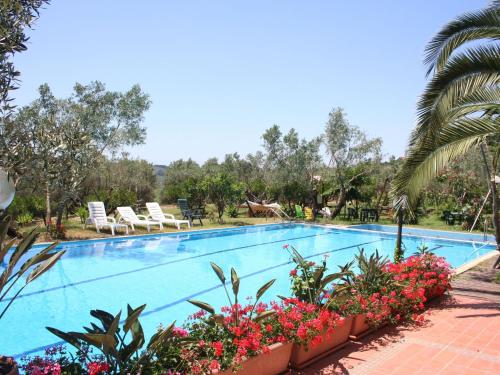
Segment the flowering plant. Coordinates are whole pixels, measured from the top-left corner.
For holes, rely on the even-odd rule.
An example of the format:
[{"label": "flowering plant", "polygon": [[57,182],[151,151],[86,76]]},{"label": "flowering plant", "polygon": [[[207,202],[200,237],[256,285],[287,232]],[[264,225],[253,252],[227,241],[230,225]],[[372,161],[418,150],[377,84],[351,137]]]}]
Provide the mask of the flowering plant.
[{"label": "flowering plant", "polygon": [[[337,311],[342,311],[348,315],[365,314],[368,321],[371,325],[378,325],[387,319],[390,313],[390,309],[388,305],[391,297],[385,295],[385,292],[391,288],[392,280],[391,275],[385,272],[384,268],[388,261],[387,258],[379,255],[378,251],[368,257],[362,248],[359,253],[355,255],[355,259],[341,268],[344,275],[343,279],[344,283],[344,287],[333,291],[332,296],[328,303],[330,307]],[[359,273],[348,272],[355,264],[359,270]]]},{"label": "flowering plant", "polygon": [[85,374],[92,375],[107,374],[111,368],[102,355],[93,353],[91,348],[84,345],[77,351],[75,355],[68,353],[65,346],[57,345],[46,349],[43,356],[38,355],[33,357],[26,356],[21,358],[21,370],[28,375],[57,375],[69,373],[72,374]]},{"label": "flowering plant", "polygon": [[330,297],[330,293],[328,289],[329,285],[333,283],[337,280],[341,280],[346,274],[350,274],[349,270],[342,272],[325,275],[326,271],[328,270],[326,261],[329,256],[325,256],[321,264],[318,265],[314,262],[308,261],[292,246],[286,244],[282,247],[289,252],[292,260],[296,265],[289,273],[291,280],[291,289],[293,296],[299,300],[320,306],[324,304],[326,300]]},{"label": "flowering plant", "polygon": [[[157,356],[160,350],[167,351],[170,345],[179,345],[183,338],[178,335],[173,323],[165,329],[161,328],[150,340],[145,350],[141,350],[145,343],[144,333],[138,317],[146,307],[145,304],[135,309],[127,305],[127,316],[120,329],[121,312],[114,316],[104,310],[93,310],[89,313],[101,322],[101,326],[91,322],[91,328],[85,327],[85,332],[64,332],[51,327],[46,327],[49,331],[77,349],[80,356],[78,362],[94,375],[105,370],[112,373],[138,372],[151,365],[153,358]],[[97,349],[101,354],[97,361],[90,354],[89,348]]]},{"label": "flowering plant", "polygon": [[221,268],[212,261],[211,266],[225,290],[230,307],[223,307],[220,314],[216,314],[215,309],[210,305],[204,302],[193,300],[188,301],[194,305],[202,309],[190,318],[184,327],[190,332],[190,338],[194,342],[182,351],[182,357],[189,365],[190,371],[194,373],[211,373],[211,371],[230,368],[237,369],[245,358],[269,351],[268,345],[276,342],[263,325],[267,319],[276,313],[272,310],[268,310],[268,305],[258,302],[264,294],[274,283],[274,279],[267,282],[257,291],[254,303],[243,306],[239,303],[238,298],[240,280],[235,270],[231,267],[231,281],[233,298],[230,297],[226,284],[226,278]]},{"label": "flowering plant", "polygon": [[[237,369],[246,358],[270,351],[269,346],[280,341],[280,337],[276,336],[270,324],[273,315],[265,313],[269,310],[268,304],[258,303],[257,305],[251,304],[245,306],[234,305],[221,308],[220,320],[215,321],[206,311],[202,310],[189,317],[184,326],[189,332],[192,342],[182,350],[181,356],[192,373],[197,374],[210,373],[214,370]],[[257,313],[257,317],[252,316],[253,311]]]},{"label": "flowering plant", "polygon": [[324,334],[331,335],[334,331],[335,327],[343,324],[344,318],[337,313],[323,307],[295,298],[283,299],[282,304],[272,303],[272,307],[276,311],[276,315],[270,323],[274,328],[276,337],[278,341],[282,341],[289,340],[302,345],[306,346],[310,344],[314,346],[318,345],[322,342]]},{"label": "flowering plant", "polygon": [[387,265],[386,270],[391,274],[393,279],[398,282],[413,285],[417,285],[425,290],[427,297],[429,297],[431,292],[437,290],[437,294],[442,294],[447,290],[451,289],[451,274],[452,276],[451,266],[447,263],[443,257],[439,257],[430,252],[426,252],[419,255],[413,255],[399,263],[391,263]]}]

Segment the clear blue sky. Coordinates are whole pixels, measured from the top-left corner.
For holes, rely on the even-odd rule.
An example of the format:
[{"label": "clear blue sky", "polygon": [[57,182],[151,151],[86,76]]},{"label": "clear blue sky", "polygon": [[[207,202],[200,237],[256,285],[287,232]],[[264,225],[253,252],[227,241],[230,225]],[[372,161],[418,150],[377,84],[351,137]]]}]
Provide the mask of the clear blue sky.
[{"label": "clear blue sky", "polygon": [[191,157],[200,162],[212,156],[221,157],[226,153],[239,152],[242,156],[261,148],[263,131],[274,123],[286,130],[294,126],[302,137],[310,138],[321,134],[331,107],[342,106],[347,111],[349,120],[369,133],[384,138],[384,154],[402,155],[415,118],[415,103],[426,82],[422,60],[424,45],[442,25],[463,12],[483,7],[489,2],[482,0],[357,1],[337,0],[309,1],[298,0],[210,1],[101,1],[96,0],[74,1],[55,0],[44,10],[31,35],[28,50],[14,59],[22,74],[22,88],[15,93],[18,104],[27,104],[36,97],[39,84],[47,82],[58,96],[68,96],[75,82],[103,81],[111,90],[126,90],[136,82],[150,95],[153,103],[145,121],[148,131],[147,144],[131,150],[132,154],[162,165],[180,158]]}]

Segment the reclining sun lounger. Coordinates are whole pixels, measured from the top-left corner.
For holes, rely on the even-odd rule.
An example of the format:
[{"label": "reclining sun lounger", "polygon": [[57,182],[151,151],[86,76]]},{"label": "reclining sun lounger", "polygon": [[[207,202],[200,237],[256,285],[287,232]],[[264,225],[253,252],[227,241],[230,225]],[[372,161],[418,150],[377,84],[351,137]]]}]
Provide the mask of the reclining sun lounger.
[{"label": "reclining sun lounger", "polygon": [[175,219],[174,215],[163,212],[160,206],[157,202],[147,202],[146,205],[150,216],[149,216],[152,220],[157,221],[163,224],[171,224],[175,225],[179,230],[182,223],[191,228],[191,224],[189,220],[181,220]]},{"label": "reclining sun lounger", "polygon": [[158,224],[160,229],[164,229],[162,223],[158,221],[149,220],[145,215],[138,215],[134,212],[132,208],[127,206],[128,207],[117,207],[117,210],[120,216],[119,221],[121,223],[125,223],[131,226],[133,232],[135,230],[135,226],[146,226],[148,232],[150,232],[150,227]]},{"label": "reclining sun lounger", "polygon": [[128,234],[128,224],[121,224],[116,222],[115,218],[106,216],[105,206],[103,202],[88,202],[89,217],[85,220],[84,229],[88,225],[95,225],[97,233],[100,233],[100,229],[106,228],[110,228],[112,235],[115,235],[115,229],[125,229],[126,234]]}]

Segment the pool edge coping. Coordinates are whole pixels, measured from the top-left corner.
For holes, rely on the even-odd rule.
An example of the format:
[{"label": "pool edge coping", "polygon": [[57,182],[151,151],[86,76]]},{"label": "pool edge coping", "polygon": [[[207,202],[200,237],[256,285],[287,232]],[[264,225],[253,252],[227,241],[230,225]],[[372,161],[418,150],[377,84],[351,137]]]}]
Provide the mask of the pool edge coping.
[{"label": "pool edge coping", "polygon": [[493,250],[482,256],[464,264],[452,270],[454,271],[454,276],[459,275],[473,268],[481,263],[494,257],[499,255],[497,250]]},{"label": "pool edge coping", "polygon": [[293,223],[286,221],[271,223],[263,223],[239,226],[235,226],[218,228],[202,228],[196,229],[190,228],[190,230],[184,230],[172,232],[160,232],[141,234],[131,234],[119,236],[113,236],[96,238],[82,239],[77,239],[65,241],[57,241],[59,240],[40,242],[34,243],[33,246],[46,246],[50,245],[54,243],[63,244],[68,244],[89,241],[95,242],[96,241],[108,241],[116,239],[135,239],[143,237],[158,236],[169,236],[183,234],[193,234],[201,232],[211,232],[231,230],[242,228],[247,228],[263,226],[279,225],[294,224],[304,224],[302,223]]},{"label": "pool edge coping", "polygon": [[[452,234],[456,233],[463,234],[471,233],[473,235],[480,235],[479,233],[475,233],[460,231],[453,231],[436,229],[428,228],[421,228],[414,226],[405,226],[406,228],[413,229],[423,230],[437,232],[443,232]],[[361,228],[358,228],[358,226],[365,225],[367,224],[352,224],[343,226],[341,227],[361,230],[375,231],[385,233],[390,233],[397,234],[392,232],[386,232]],[[470,242],[478,242],[488,244],[496,245],[496,243],[492,241],[478,241],[464,240],[453,238],[443,238],[447,240],[452,240]],[[375,225],[390,227],[397,227],[397,225],[391,224],[377,224]],[[409,234],[409,236],[422,237],[426,237],[421,235],[415,234]],[[429,238],[442,239],[442,237],[429,236]],[[369,225],[371,223],[366,223]]]}]

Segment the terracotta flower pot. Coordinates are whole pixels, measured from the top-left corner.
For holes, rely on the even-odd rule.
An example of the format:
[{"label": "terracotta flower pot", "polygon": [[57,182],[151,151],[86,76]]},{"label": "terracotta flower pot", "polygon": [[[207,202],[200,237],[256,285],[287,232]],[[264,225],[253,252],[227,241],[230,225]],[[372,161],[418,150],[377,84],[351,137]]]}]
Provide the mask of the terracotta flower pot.
[{"label": "terracotta flower pot", "polygon": [[322,342],[318,345],[305,347],[299,344],[294,343],[290,361],[292,369],[302,369],[314,362],[343,347],[348,341],[349,335],[351,328],[353,317],[349,316],[344,319],[343,324],[336,327],[333,333],[329,335],[325,330],[322,336]]},{"label": "terracotta flower pot", "polygon": [[[241,375],[275,375],[287,371],[289,363],[293,345],[290,341],[285,343],[279,343],[269,346],[270,352],[266,354],[264,353],[249,358],[242,362],[241,368],[235,373]],[[232,369],[228,369],[218,374],[222,375],[229,375],[233,374]]]},{"label": "terracotta flower pot", "polygon": [[369,331],[370,327],[367,322],[366,318],[366,314],[358,314],[354,316],[353,321],[351,328],[350,335],[351,336],[357,337]]}]

